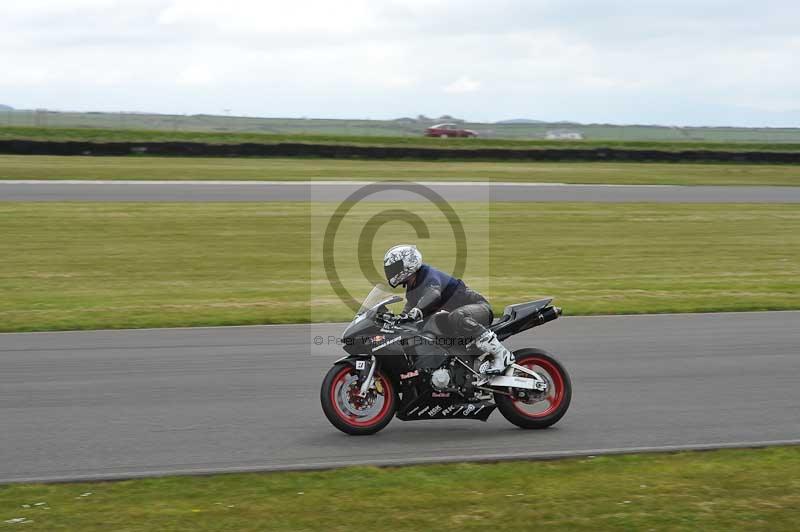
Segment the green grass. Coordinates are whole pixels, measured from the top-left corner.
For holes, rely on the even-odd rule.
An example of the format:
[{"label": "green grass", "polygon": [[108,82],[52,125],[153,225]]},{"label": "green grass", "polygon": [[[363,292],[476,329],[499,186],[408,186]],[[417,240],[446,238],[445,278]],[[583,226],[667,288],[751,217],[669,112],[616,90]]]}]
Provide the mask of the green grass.
[{"label": "green grass", "polygon": [[17,179],[184,180],[382,180],[386,179],[458,181],[545,182],[616,184],[729,185],[800,185],[800,167],[787,165],[627,163],[595,163],[451,162],[385,161],[282,158],[236,158],[96,157],[33,156],[0,156],[0,179]]},{"label": "green grass", "polygon": [[[699,149],[733,151],[800,151],[800,129],[793,130],[785,139],[777,133],[764,132],[743,137],[745,141],[737,140],[737,136],[723,135],[710,136],[712,140],[693,139],[682,136],[657,136],[653,138],[645,133],[651,129],[645,128],[640,133],[631,135],[628,140],[617,135],[589,136],[583,141],[559,141],[530,138],[513,138],[516,128],[509,129],[511,138],[486,138],[452,139],[426,138],[422,136],[423,126],[413,133],[391,130],[339,127],[326,134],[329,128],[317,127],[283,130],[279,128],[273,132],[219,131],[176,131],[171,128],[151,129],[118,129],[113,126],[106,128],[61,128],[0,126],[0,140],[28,139],[33,140],[103,142],[147,142],[184,141],[220,144],[294,142],[320,144],[449,148],[503,148],[526,149],[546,148],[575,149],[600,148],[653,149],[674,151]],[[538,126],[536,134],[542,134],[553,126]]]},{"label": "green grass", "polygon": [[[271,530],[340,531],[381,530],[406,531],[435,530],[550,530],[599,531],[611,530],[732,531],[795,531],[800,521],[800,448],[785,448],[603,457],[537,462],[439,465],[381,469],[362,467],[323,472],[221,475],[206,477],[179,477],[113,482],[37,485],[11,485],[0,487],[0,529],[92,531],[246,531]],[[3,526],[2,521],[15,518],[29,519],[29,523]]]},{"label": "green grass", "polygon": [[[145,203],[0,203],[0,331],[248,324],[348,320],[353,313],[336,299],[318,263],[322,233],[335,205],[294,203]],[[454,207],[464,223],[470,247],[465,280],[489,296],[498,311],[507,304],[554,294],[567,314],[593,314],[800,309],[800,209],[795,205],[566,204],[517,203],[485,205],[455,203]],[[362,204],[346,218],[337,237],[336,258],[344,284],[357,298],[366,294],[373,279],[365,279],[355,258],[359,232],[376,213],[398,204]],[[430,263],[452,269],[454,252],[451,229],[434,206],[423,205],[411,207],[428,223],[431,238],[417,240]],[[378,261],[389,244],[413,239],[409,227],[396,221],[379,229],[374,244],[360,253],[380,271]]]}]

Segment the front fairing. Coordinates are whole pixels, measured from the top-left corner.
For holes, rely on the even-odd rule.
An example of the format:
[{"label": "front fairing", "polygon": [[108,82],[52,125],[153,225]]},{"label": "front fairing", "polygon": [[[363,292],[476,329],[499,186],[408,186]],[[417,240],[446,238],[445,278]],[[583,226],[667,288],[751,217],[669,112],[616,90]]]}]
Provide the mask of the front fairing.
[{"label": "front fairing", "polygon": [[372,319],[366,314],[362,314],[357,316],[345,329],[342,334],[342,339],[346,342],[364,336],[368,335],[372,336],[378,332],[379,326],[375,323],[374,316]]},{"label": "front fairing", "polygon": [[345,329],[342,334],[342,339],[346,352],[353,354],[366,354],[372,351],[372,337],[381,334],[381,325],[376,319],[379,313],[388,312],[387,306],[402,301],[403,298],[392,293],[381,285],[376,285],[365,299],[355,317]]},{"label": "front fairing", "polygon": [[354,336],[360,333],[365,326],[369,324],[375,326],[375,319],[377,315],[382,312],[388,312],[388,305],[403,301],[403,298],[387,290],[384,285],[376,285],[364,300],[361,306],[353,319],[343,332],[343,338]]},{"label": "front fairing", "polygon": [[343,349],[350,354],[370,354],[373,346],[372,338],[379,333],[379,329],[372,320],[363,320],[357,324],[349,326],[345,331],[342,338]]}]

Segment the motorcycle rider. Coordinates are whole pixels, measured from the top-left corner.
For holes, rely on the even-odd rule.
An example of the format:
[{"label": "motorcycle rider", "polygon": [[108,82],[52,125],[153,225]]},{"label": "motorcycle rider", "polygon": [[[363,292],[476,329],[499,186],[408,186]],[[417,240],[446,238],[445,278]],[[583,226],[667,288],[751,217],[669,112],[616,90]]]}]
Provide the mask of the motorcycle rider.
[{"label": "motorcycle rider", "polygon": [[440,310],[448,310],[447,320],[451,333],[467,338],[475,338],[476,347],[491,357],[491,361],[482,363],[480,372],[489,375],[502,373],[514,358],[508,349],[499,341],[494,333],[486,328],[490,325],[493,319],[493,313],[489,303],[482,295],[466,286],[464,282],[422,262],[422,255],[415,245],[402,244],[389,248],[384,257],[384,269],[388,284],[394,288],[401,285],[406,288],[406,304],[400,319],[412,321],[418,321],[435,313]]}]

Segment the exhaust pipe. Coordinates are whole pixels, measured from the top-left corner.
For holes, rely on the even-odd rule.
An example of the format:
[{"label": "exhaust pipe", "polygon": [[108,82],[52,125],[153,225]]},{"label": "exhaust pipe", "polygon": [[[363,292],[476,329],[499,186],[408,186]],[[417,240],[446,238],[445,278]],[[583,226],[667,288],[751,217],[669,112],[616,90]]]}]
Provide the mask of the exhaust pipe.
[{"label": "exhaust pipe", "polygon": [[533,317],[533,327],[539,326],[556,319],[562,314],[562,309],[559,307],[550,306],[545,308]]}]

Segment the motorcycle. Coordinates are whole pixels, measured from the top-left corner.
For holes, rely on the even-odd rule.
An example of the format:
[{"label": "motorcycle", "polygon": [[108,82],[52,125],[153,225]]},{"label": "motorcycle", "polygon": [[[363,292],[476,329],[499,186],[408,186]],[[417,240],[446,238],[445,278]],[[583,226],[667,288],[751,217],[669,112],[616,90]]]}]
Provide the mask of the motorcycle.
[{"label": "motorcycle", "polygon": [[[470,419],[486,421],[496,408],[511,423],[525,429],[542,429],[553,425],[565,415],[571,400],[571,380],[565,368],[552,355],[541,349],[526,348],[513,351],[515,360],[499,375],[485,376],[479,371],[487,356],[475,347],[471,340],[454,338],[446,334],[446,311],[441,311],[421,321],[409,322],[390,312],[388,306],[404,300],[379,285],[374,287],[342,334],[341,343],[348,354],[336,361],[323,380],[320,395],[323,410],[328,420],[338,429],[350,435],[369,435],[380,431],[395,417],[404,421],[431,419]],[[513,335],[557,319],[562,309],[551,305],[552,298],[507,306],[503,314],[488,327],[501,341]],[[434,363],[422,368],[414,362],[422,355]]]}]

